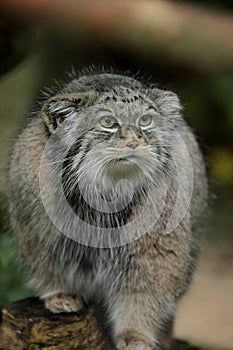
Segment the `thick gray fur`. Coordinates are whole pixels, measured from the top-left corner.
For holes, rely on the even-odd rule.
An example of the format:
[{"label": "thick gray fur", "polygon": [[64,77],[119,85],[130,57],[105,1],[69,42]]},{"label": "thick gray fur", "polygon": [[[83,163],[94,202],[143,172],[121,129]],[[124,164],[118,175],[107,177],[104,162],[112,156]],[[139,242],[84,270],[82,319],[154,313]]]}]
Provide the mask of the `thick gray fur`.
[{"label": "thick gray fur", "polygon": [[[36,112],[31,117],[26,127],[18,137],[12,153],[9,174],[8,196],[10,217],[13,230],[16,236],[21,257],[29,272],[30,284],[45,300],[46,306],[54,312],[65,311],[75,311],[81,307],[83,301],[101,306],[105,311],[105,320],[110,326],[114,347],[119,350],[145,350],[168,348],[171,337],[171,328],[178,302],[190,283],[197,259],[202,225],[201,217],[206,210],[207,194],[207,184],[203,159],[193,133],[182,118],[179,99],[174,93],[147,86],[131,77],[105,73],[91,73],[72,78],[68,84],[47,96]],[[45,198],[51,207],[56,189],[57,164],[61,149],[75,139],[76,131],[81,140],[74,147],[70,147],[68,162],[64,170],[64,188],[73,210],[82,215],[82,219],[94,224],[96,228],[96,244],[101,248],[80,244],[79,238],[88,236],[88,232],[80,232],[77,226],[73,240],[57,230],[46,213],[41,197],[40,178],[41,158],[47,142],[51,136],[55,136],[48,157],[57,160],[53,165],[47,164],[44,172],[46,185]],[[164,208],[159,219],[136,239],[124,245],[105,246],[99,237],[98,224],[110,230],[112,226],[121,226],[137,217],[143,210],[147,195],[150,201],[150,209],[156,211],[159,201],[153,196],[161,185],[160,177],[165,176],[168,186]],[[101,181],[103,196],[112,196],[113,183],[121,179],[121,175],[132,181],[138,197],[129,206],[127,212],[123,210],[120,215],[108,215],[95,213],[84,205],[76,191],[78,179],[83,179],[83,188],[97,205],[99,199],[95,181]],[[179,223],[170,233],[166,233],[166,226],[176,199],[178,186],[177,171],[168,152],[174,152],[178,158],[182,154],[174,134],[179,134],[184,142],[191,158],[194,180],[191,202]],[[101,129],[99,123],[99,110],[106,108],[123,123],[114,132]],[[119,165],[128,149],[126,144],[132,137],[137,139],[139,146],[130,152],[137,152],[136,166],[137,170],[127,163],[123,168]],[[146,108],[151,108],[154,120],[151,129],[143,130],[136,126],[136,122]],[[123,184],[118,193],[119,197],[124,196],[128,189]],[[63,213],[64,230],[69,225],[67,213]],[[148,195],[146,186],[147,177],[153,186]],[[188,179],[184,176],[181,186],[185,186]],[[135,231],[142,226],[136,224]],[[58,128],[62,132],[56,135]]]}]

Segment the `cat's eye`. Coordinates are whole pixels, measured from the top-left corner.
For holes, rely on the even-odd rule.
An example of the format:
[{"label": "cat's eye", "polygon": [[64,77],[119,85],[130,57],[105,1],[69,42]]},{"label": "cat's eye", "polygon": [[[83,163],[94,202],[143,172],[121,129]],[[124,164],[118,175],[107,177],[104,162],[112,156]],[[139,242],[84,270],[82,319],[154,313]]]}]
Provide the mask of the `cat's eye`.
[{"label": "cat's eye", "polygon": [[149,126],[152,122],[152,116],[150,115],[143,115],[139,120],[139,126],[144,127],[145,127]]},{"label": "cat's eye", "polygon": [[118,126],[118,122],[117,122],[116,118],[115,118],[111,116],[105,116],[101,118],[100,119],[100,123],[103,127],[108,128],[114,128]]}]

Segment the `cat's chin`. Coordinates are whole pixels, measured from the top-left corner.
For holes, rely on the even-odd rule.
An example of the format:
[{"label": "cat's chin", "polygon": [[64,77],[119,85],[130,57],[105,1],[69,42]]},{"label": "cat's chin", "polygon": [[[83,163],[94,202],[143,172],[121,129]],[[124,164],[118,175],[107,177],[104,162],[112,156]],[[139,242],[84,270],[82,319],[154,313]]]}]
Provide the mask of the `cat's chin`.
[{"label": "cat's chin", "polygon": [[140,168],[137,164],[136,159],[127,158],[122,157],[109,164],[110,165],[106,167],[106,174],[112,178],[116,178],[120,179],[125,178],[131,178],[136,176],[140,174],[141,173]]}]

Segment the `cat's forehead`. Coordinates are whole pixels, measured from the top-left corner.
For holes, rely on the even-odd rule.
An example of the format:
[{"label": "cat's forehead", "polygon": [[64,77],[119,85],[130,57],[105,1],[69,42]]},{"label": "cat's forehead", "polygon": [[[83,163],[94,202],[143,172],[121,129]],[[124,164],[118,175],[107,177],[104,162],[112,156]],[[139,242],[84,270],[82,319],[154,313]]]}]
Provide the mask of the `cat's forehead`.
[{"label": "cat's forehead", "polygon": [[142,104],[149,103],[149,99],[146,95],[146,94],[139,90],[132,89],[127,87],[119,86],[120,87],[115,87],[111,89],[104,91],[101,95],[98,100],[98,102],[103,103],[109,103],[111,102],[116,103],[116,102],[128,104],[130,103],[133,104],[133,103]]},{"label": "cat's forehead", "polygon": [[145,109],[153,103],[147,95],[141,90],[137,90],[126,87],[116,87],[116,88],[102,92],[98,99],[98,104],[103,105],[111,109],[115,116],[120,118],[124,120],[127,119],[127,122],[132,122],[133,124],[135,120],[143,113]]},{"label": "cat's forehead", "polygon": [[137,90],[126,87],[117,87],[110,90],[104,91],[101,95],[98,100],[98,104],[103,104],[108,107],[110,107],[117,116],[122,117],[128,117],[127,119],[131,118],[133,119],[137,118],[141,114],[142,114],[145,109],[153,103],[147,95],[140,90]]}]

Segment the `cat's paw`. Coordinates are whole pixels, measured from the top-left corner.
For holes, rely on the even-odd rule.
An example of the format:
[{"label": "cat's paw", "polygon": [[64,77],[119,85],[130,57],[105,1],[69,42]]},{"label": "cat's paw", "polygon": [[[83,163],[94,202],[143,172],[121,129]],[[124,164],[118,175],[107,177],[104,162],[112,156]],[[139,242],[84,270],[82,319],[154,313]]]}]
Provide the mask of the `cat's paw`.
[{"label": "cat's paw", "polygon": [[81,298],[70,294],[59,292],[61,293],[55,293],[51,295],[43,297],[41,298],[44,300],[45,306],[47,309],[54,313],[60,313],[64,312],[68,313],[73,312],[81,312],[83,311],[85,307],[83,302]]},{"label": "cat's paw", "polygon": [[150,342],[152,341],[147,340],[144,336],[133,331],[133,332],[128,331],[121,334],[116,337],[115,340],[117,350],[153,350],[155,349],[155,345]]}]

